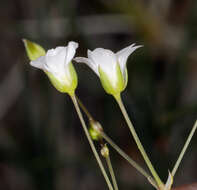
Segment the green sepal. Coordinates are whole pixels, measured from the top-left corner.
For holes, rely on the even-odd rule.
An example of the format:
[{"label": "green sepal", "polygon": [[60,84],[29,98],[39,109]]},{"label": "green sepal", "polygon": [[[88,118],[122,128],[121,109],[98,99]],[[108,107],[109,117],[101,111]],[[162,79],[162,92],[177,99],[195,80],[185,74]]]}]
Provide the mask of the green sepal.
[{"label": "green sepal", "polygon": [[128,73],[127,68],[125,68],[124,73],[124,88],[123,91],[126,87],[128,82]]},{"label": "green sepal", "polygon": [[[71,61],[69,64],[69,71],[70,77],[69,75],[71,82],[71,83],[69,88],[71,89],[67,92],[71,95],[75,92],[75,90],[77,87],[78,83],[78,79],[76,71]],[[70,94],[69,92],[70,91]]]},{"label": "green sepal", "polygon": [[100,79],[103,87],[105,91],[109,94],[114,95],[119,94],[124,90],[125,86],[125,81],[120,68],[119,64],[116,64],[116,71],[117,81],[112,81],[112,80],[100,67],[98,68],[100,76]]},{"label": "green sepal", "polygon": [[60,81],[60,80],[51,73],[46,71],[45,72],[49,78],[54,87],[60,92],[63,93],[67,93],[72,96],[74,93],[78,83],[78,80],[76,72],[74,67],[72,63],[70,62],[68,65],[68,71],[66,75],[65,74],[65,78]]},{"label": "green sepal", "polygon": [[99,122],[92,120],[90,120],[89,123],[90,126],[89,131],[90,135],[93,140],[98,141],[102,139],[102,136],[100,132],[103,130],[102,127]]},{"label": "green sepal", "polygon": [[92,139],[96,141],[98,141],[102,138],[99,132],[95,130],[91,127],[89,129],[89,133]]},{"label": "green sepal", "polygon": [[108,158],[109,156],[109,150],[106,144],[102,147],[101,151],[101,155],[105,158]]},{"label": "green sepal", "polygon": [[41,56],[44,56],[46,53],[44,49],[45,48],[43,48],[39,45],[36,43],[30,41],[26,39],[23,39],[23,40],[25,47],[28,58],[32,61],[35,60]]}]

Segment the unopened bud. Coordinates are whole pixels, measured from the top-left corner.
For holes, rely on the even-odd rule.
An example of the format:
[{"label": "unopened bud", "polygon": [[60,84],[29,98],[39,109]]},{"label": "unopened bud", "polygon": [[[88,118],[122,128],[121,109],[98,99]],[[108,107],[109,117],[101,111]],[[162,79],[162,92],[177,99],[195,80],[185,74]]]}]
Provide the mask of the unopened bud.
[{"label": "unopened bud", "polygon": [[107,158],[109,155],[109,150],[107,146],[108,145],[104,145],[101,150],[101,155],[105,158]]},{"label": "unopened bud", "polygon": [[44,56],[46,53],[43,47],[42,47],[38,44],[30,41],[26,39],[23,39],[24,44],[25,46],[26,52],[28,56],[28,57],[31,61],[35,60],[41,56]]},{"label": "unopened bud", "polygon": [[102,138],[100,134],[101,133],[99,133],[91,127],[90,126],[89,131],[90,135],[93,140],[98,141]]},{"label": "unopened bud", "polygon": [[102,128],[99,122],[93,121],[91,120],[89,124],[90,124],[89,132],[92,139],[97,141],[102,139],[102,135],[101,134]]},{"label": "unopened bud", "polygon": [[103,131],[103,129],[100,123],[96,121],[90,121],[90,125],[93,129],[99,133]]}]

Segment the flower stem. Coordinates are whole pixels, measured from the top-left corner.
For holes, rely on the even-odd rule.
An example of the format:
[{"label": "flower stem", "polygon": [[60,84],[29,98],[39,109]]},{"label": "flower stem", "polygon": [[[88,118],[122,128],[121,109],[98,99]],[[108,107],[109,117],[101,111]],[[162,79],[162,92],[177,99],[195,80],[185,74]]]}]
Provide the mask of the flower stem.
[{"label": "flower stem", "polygon": [[[126,160],[139,172],[148,179],[148,180],[157,190],[157,185],[154,179],[139,165],[131,158],[119,147],[115,144],[109,136],[107,136],[107,134],[102,130],[99,131],[101,135],[115,150]],[[84,105],[78,97],[76,95],[76,98],[80,106],[86,115],[88,117],[89,121],[94,121],[94,120],[92,116]]]},{"label": "flower stem", "polygon": [[71,95],[73,96],[70,96],[72,100],[76,110],[81,123],[84,130],[84,131],[89,143],[95,157],[97,161],[101,171],[103,175],[108,186],[109,190],[113,190],[112,184],[111,183],[108,177],[103,165],[99,156],[97,152],[93,142],[90,136],[86,125],[81,112],[76,99],[75,95]]},{"label": "flower stem", "polygon": [[77,96],[75,96],[79,105],[84,112],[88,118],[89,120],[93,120],[93,118],[89,111],[87,109],[81,101]]},{"label": "flower stem", "polygon": [[142,155],[149,169],[158,185],[159,189],[163,189],[164,187],[164,185],[154,168],[149,158],[146,153],[144,148],[137,134],[131,121],[130,120],[126,110],[123,103],[122,102],[120,94],[116,96],[114,96],[118,104],[125,119],[132,135],[136,143],[138,148]]},{"label": "flower stem", "polygon": [[118,187],[116,179],[113,168],[111,163],[110,156],[109,154],[105,159],[106,159],[106,162],[110,173],[114,188],[114,190],[118,190]]},{"label": "flower stem", "polygon": [[185,153],[192,138],[197,128],[197,121],[196,121],[192,128],[192,129],[187,139],[181,152],[172,171],[172,176],[174,176],[180,164]]},{"label": "flower stem", "polygon": [[156,184],[154,179],[140,166],[131,158],[120,148],[115,144],[111,138],[106,135],[102,130],[100,133],[101,135],[113,148],[126,160],[139,172],[145,177],[146,177],[151,184],[156,188],[157,185]]}]

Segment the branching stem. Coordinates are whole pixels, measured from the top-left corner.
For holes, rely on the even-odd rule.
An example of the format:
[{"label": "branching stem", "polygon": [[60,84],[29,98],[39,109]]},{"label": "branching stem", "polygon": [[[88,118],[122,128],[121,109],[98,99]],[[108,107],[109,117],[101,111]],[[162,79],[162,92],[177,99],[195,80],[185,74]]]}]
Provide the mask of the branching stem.
[{"label": "branching stem", "polygon": [[190,142],[197,128],[197,121],[196,121],[193,127],[192,128],[192,129],[187,139],[181,152],[176,162],[172,171],[172,175],[174,178],[174,174],[175,175],[178,168],[187,149]]},{"label": "branching stem", "polygon": [[113,187],[106,172],[99,156],[97,152],[94,144],[91,138],[86,125],[82,115],[76,99],[75,95],[71,96],[70,96],[72,100],[76,110],[81,123],[84,130],[85,134],[87,138],[91,148],[96,159],[102,173],[108,186],[109,190],[113,190]]},{"label": "branching stem", "polygon": [[136,143],[138,148],[142,155],[149,169],[158,185],[159,189],[163,189],[164,187],[164,185],[157,173],[152,164],[139,138],[129,117],[123,103],[122,102],[120,94],[116,96],[114,96],[118,104],[125,119],[132,135]]}]

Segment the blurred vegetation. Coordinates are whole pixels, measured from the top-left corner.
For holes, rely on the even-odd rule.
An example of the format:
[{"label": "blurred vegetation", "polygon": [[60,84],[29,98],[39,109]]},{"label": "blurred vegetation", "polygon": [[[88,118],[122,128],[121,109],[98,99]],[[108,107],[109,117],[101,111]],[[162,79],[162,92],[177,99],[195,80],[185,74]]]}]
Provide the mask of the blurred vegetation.
[{"label": "blurred vegetation", "polygon": [[[128,61],[129,82],[128,86],[123,94],[123,98],[130,116],[140,137],[158,172],[165,181],[167,177],[168,169],[172,168],[197,115],[197,2],[189,0],[167,0],[163,1],[151,0],[113,0],[109,1],[99,0],[88,1],[70,0],[55,0],[31,1],[19,0],[15,1],[7,0],[2,0],[0,8],[0,19],[1,23],[0,38],[1,61],[0,82],[0,189],[7,190],[40,190],[69,190],[84,189],[89,190],[108,189],[92,154],[74,109],[68,97],[56,91],[42,72],[29,66],[28,61],[21,38],[27,38],[40,44],[47,49],[66,44],[69,40],[78,41],[80,46],[76,55],[85,56],[87,49],[94,49],[100,47],[111,49],[115,52],[133,43],[145,45],[131,55]],[[79,79],[77,94],[95,118],[101,122],[107,134],[141,165],[145,165],[127,128],[124,120],[113,98],[104,92],[96,75],[85,64],[75,64]],[[116,174],[120,189],[152,189],[145,179],[140,175],[111,149],[111,158]],[[197,178],[196,168],[197,160],[197,139],[195,135],[174,180],[175,185],[195,182]]]}]

